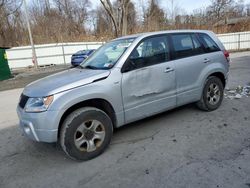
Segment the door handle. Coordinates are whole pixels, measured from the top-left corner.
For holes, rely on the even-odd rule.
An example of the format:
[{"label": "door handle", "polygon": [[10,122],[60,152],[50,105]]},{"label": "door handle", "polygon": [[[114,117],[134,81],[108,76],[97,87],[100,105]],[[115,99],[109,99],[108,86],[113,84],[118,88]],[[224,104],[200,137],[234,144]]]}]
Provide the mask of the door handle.
[{"label": "door handle", "polygon": [[164,73],[168,73],[174,71],[174,69],[169,67],[167,67],[164,71]]},{"label": "door handle", "polygon": [[203,62],[204,63],[209,63],[210,61],[210,59],[205,58]]}]

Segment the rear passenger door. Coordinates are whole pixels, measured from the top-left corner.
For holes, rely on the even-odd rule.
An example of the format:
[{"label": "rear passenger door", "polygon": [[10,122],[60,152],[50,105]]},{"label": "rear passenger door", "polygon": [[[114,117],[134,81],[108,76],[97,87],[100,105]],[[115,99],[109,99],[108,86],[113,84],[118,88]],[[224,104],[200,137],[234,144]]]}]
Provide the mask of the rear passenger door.
[{"label": "rear passenger door", "polygon": [[228,63],[225,58],[225,56],[219,47],[215,42],[208,34],[204,33],[199,33],[198,35],[205,49],[206,54],[203,56],[207,59],[208,63],[209,64],[216,63],[220,63],[224,61],[228,66]]},{"label": "rear passenger door", "polygon": [[204,47],[199,40],[197,34],[191,33],[178,33],[170,35],[170,39],[172,44],[172,58],[174,61],[176,69],[176,78],[177,100],[177,106],[181,105],[199,100],[200,96],[201,87],[202,87],[199,80],[202,70],[206,67],[209,60],[204,57],[205,51]]}]

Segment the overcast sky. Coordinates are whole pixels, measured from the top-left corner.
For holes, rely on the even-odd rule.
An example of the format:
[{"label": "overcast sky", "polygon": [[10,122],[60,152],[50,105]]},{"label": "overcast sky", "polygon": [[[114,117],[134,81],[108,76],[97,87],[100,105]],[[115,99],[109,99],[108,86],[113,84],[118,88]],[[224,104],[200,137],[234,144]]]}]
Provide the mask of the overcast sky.
[{"label": "overcast sky", "polygon": [[[191,13],[194,10],[200,8],[205,7],[211,4],[211,0],[175,0],[179,6],[183,9],[187,11],[187,13]],[[161,4],[164,5],[169,0],[161,0]],[[246,0],[243,2],[247,3],[250,3],[250,0]]]},{"label": "overcast sky", "polygon": [[[192,13],[193,10],[200,8],[205,7],[211,4],[211,0],[174,0],[175,4],[176,4],[182,9],[186,11],[185,13]],[[163,8],[166,9],[170,7],[170,0],[158,0],[160,3]],[[93,0],[91,1],[94,7],[100,4],[100,0]],[[131,0],[139,6],[140,3],[137,2],[148,2],[148,0]],[[250,3],[250,0],[244,0],[245,3]],[[138,8],[140,7],[136,7]]]},{"label": "overcast sky", "polygon": [[[194,9],[196,9],[208,6],[209,4],[210,6],[210,0],[175,0],[174,2],[176,3],[179,8],[180,6],[180,8],[185,10],[187,13],[191,13]],[[170,5],[169,1],[167,0],[162,0],[160,1],[162,6],[166,8]]]}]

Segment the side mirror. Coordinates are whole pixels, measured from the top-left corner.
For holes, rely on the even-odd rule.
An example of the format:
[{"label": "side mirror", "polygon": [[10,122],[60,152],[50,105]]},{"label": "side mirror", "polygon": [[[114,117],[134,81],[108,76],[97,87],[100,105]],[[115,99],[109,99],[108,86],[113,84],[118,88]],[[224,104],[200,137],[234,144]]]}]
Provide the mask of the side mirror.
[{"label": "side mirror", "polygon": [[136,59],[134,58],[129,58],[128,62],[133,68],[137,68]]},{"label": "side mirror", "polygon": [[122,69],[122,73],[131,71],[132,70],[137,68],[135,61],[137,59],[134,59],[128,58]]}]

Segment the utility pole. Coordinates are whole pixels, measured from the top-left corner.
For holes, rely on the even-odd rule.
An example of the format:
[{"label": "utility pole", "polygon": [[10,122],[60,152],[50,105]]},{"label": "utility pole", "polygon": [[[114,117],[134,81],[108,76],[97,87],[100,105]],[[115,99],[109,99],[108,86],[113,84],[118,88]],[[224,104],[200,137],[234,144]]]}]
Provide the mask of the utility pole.
[{"label": "utility pole", "polygon": [[33,41],[31,30],[30,26],[28,13],[27,10],[27,5],[26,0],[23,0],[24,4],[25,16],[27,26],[29,34],[30,41],[32,49],[32,60],[36,70],[37,68],[38,70],[38,66],[36,53]]},{"label": "utility pole", "polygon": [[171,0],[171,10],[172,16],[171,14],[172,20],[172,24],[174,25],[175,14],[174,13],[174,0]]}]

